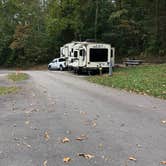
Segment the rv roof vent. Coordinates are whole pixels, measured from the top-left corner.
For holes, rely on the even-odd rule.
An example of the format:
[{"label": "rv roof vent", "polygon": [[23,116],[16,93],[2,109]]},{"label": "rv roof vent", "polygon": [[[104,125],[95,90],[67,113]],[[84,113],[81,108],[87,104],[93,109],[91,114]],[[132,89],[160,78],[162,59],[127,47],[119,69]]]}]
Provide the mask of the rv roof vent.
[{"label": "rv roof vent", "polygon": [[96,40],[94,39],[86,39],[86,42],[96,42]]}]

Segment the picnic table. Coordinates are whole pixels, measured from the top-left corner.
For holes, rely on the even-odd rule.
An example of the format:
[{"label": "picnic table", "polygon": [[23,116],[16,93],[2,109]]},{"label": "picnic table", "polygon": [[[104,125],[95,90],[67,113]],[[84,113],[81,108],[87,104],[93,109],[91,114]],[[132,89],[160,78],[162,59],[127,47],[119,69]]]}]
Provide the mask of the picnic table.
[{"label": "picnic table", "polygon": [[123,64],[125,64],[127,66],[134,66],[132,65],[136,66],[134,65],[139,65],[143,63],[143,61],[142,60],[128,59],[124,61]]}]

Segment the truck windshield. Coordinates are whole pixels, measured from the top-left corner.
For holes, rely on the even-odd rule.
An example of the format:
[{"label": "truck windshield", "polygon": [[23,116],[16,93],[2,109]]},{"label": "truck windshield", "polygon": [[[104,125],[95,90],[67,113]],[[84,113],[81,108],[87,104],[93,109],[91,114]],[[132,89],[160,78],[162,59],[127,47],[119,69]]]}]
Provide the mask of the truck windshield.
[{"label": "truck windshield", "polygon": [[107,62],[108,60],[108,49],[103,49],[95,48],[91,48],[90,51],[90,61],[93,62]]},{"label": "truck windshield", "polygon": [[58,60],[60,61],[58,62],[64,62],[66,60],[62,58]]}]

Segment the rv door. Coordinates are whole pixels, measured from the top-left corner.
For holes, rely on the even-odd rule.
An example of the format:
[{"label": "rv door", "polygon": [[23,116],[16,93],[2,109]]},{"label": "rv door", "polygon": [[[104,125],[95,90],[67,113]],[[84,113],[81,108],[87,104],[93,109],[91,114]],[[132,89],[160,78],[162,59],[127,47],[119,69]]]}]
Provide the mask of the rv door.
[{"label": "rv door", "polygon": [[85,65],[85,50],[84,49],[80,49],[79,52],[79,66],[81,67]]}]

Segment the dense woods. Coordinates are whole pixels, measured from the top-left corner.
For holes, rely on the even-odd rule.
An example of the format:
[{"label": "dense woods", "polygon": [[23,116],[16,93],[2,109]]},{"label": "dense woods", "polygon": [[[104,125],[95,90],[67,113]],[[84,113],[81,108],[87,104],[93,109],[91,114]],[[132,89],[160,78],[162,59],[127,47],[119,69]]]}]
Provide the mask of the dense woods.
[{"label": "dense woods", "polygon": [[67,42],[74,40],[82,41],[86,39],[96,39],[96,41],[109,43],[116,47],[118,57],[132,57],[140,55],[146,56],[166,56],[166,0],[83,0],[0,0],[0,64],[7,66],[16,66],[40,64],[46,63],[53,58],[59,56],[59,50],[60,46]]}]

